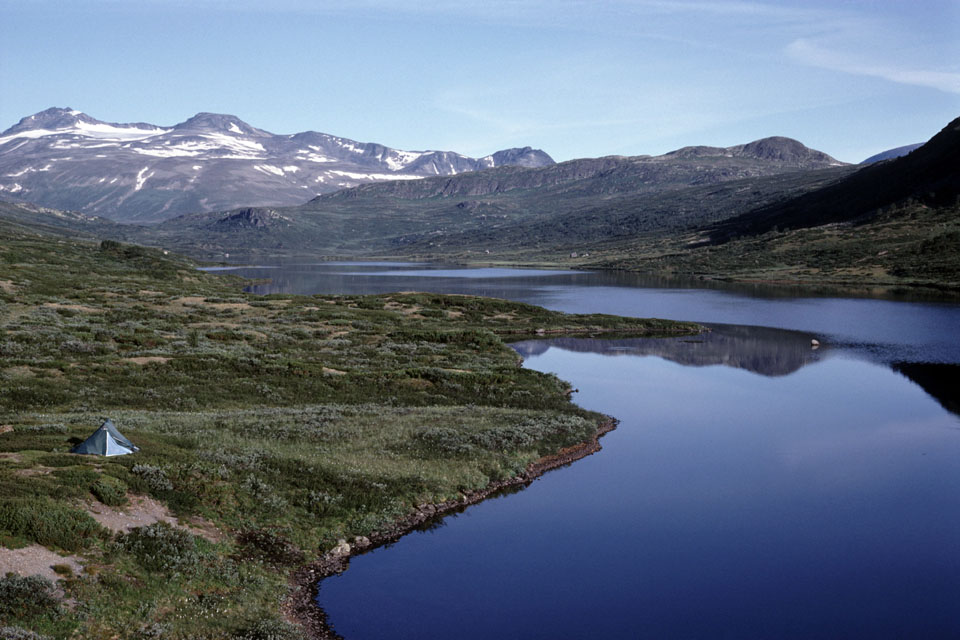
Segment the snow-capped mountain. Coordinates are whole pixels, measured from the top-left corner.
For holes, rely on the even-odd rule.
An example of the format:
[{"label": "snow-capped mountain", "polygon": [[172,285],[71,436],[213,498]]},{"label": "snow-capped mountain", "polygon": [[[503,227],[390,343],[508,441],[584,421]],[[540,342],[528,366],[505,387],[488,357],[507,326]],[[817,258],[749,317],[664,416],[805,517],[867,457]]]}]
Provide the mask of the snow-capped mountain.
[{"label": "snow-capped mountain", "polygon": [[277,135],[253,127],[231,115],[201,113],[177,125],[165,127],[145,123],[119,124],[102,122],[74,109],[52,108],[25,118],[0,135],[0,197],[20,199],[44,206],[77,211],[121,221],[152,222],[191,212],[223,210],[241,206],[276,206],[300,204],[318,195],[368,182],[415,179],[440,175],[451,175],[505,165],[536,167],[554,164],[545,152],[529,148],[508,149],[477,159],[446,151],[404,151],[311,131],[289,135]]}]

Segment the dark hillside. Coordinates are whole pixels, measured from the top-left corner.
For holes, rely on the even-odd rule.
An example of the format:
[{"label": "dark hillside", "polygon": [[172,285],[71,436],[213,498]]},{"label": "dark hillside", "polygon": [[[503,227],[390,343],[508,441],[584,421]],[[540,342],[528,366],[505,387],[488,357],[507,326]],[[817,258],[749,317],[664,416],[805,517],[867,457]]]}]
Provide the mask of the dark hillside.
[{"label": "dark hillside", "polygon": [[833,223],[867,220],[883,208],[900,205],[911,199],[932,208],[955,205],[960,192],[960,117],[950,123],[927,143],[910,154],[891,161],[869,165],[836,184],[782,203],[767,205],[728,220],[712,229],[709,236],[712,243],[721,243],[742,235],[756,236],[777,229],[807,228]]}]

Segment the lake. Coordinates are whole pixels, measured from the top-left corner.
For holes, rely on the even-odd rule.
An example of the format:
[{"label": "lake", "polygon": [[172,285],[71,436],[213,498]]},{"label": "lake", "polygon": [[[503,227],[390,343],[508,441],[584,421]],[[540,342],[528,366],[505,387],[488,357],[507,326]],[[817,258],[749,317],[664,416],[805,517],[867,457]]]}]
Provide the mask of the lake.
[{"label": "lake", "polygon": [[349,571],[322,582],[318,598],[336,631],[348,639],[414,638],[955,638],[960,632],[960,305],[939,302],[801,295],[776,289],[659,281],[629,274],[495,269],[475,270],[412,264],[322,264],[239,270],[242,276],[273,279],[252,289],[259,293],[365,293],[406,290],[480,294],[525,301],[568,312],[602,312],[709,322],[712,332],[693,338],[611,340],[562,338],[515,343],[527,367],[556,373],[573,384],[577,404],[618,417],[619,427],[603,438],[601,452],[545,475],[523,490],[481,503],[391,545],[351,559]]}]

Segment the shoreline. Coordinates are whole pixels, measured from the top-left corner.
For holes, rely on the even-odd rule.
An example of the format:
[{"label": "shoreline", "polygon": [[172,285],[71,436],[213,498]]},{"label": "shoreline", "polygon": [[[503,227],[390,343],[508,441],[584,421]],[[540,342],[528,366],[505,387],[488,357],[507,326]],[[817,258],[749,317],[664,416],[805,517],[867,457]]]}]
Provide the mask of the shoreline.
[{"label": "shoreline", "polygon": [[534,480],[549,471],[572,463],[601,450],[600,438],[616,428],[618,422],[615,418],[609,417],[599,423],[591,439],[530,463],[523,473],[508,479],[496,481],[481,489],[464,493],[459,500],[451,500],[441,503],[420,505],[410,514],[396,521],[390,529],[376,533],[367,538],[358,538],[344,550],[340,544],[315,561],[293,572],[290,578],[291,589],[282,607],[283,617],[299,626],[310,640],[344,640],[329,625],[326,612],[316,602],[320,583],[323,579],[342,572],[348,568],[350,558],[392,543],[431,520],[480,502],[504,489],[529,485]]}]

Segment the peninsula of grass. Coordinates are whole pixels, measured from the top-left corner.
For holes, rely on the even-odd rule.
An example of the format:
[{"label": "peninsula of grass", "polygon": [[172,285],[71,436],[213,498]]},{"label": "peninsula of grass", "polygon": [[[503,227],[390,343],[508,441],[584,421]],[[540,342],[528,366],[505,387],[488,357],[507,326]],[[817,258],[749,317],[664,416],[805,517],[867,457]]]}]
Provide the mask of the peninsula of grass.
[{"label": "peninsula of grass", "polygon": [[[525,369],[503,339],[521,335],[616,332],[646,335],[696,333],[698,325],[597,315],[567,315],[524,304],[472,297],[412,293],[368,296],[256,296],[242,292],[242,280],[199,272],[185,259],[141,247],[54,237],[9,228],[0,232],[0,551],[40,546],[65,556],[55,567],[60,582],[11,574],[0,578],[0,636],[23,638],[299,638],[306,632],[283,616],[293,574],[338,545],[378,535],[427,505],[453,502],[526,473],[531,464],[593,439],[604,417],[571,404],[568,385],[554,376]],[[69,454],[70,448],[90,434],[108,416],[140,449],[136,454],[107,458]],[[91,511],[122,511],[145,500],[162,507],[184,527],[160,522],[113,532],[91,517]]]}]

